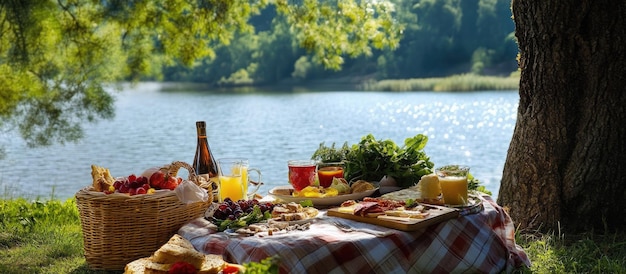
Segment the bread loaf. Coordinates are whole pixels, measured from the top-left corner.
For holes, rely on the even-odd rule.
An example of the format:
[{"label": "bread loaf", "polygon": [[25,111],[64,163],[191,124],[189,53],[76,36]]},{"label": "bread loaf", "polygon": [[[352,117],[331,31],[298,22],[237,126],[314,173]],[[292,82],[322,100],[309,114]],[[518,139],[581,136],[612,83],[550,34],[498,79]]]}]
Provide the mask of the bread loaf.
[{"label": "bread loaf", "polygon": [[95,191],[101,192],[107,190],[114,184],[115,180],[111,175],[109,169],[95,165],[91,165],[92,173],[91,171],[92,179],[92,185]]},{"label": "bread loaf", "polygon": [[354,193],[362,192],[375,189],[376,188],[372,183],[362,180],[358,180],[351,185],[351,192]]},{"label": "bread loaf", "polygon": [[[221,256],[212,254],[205,254],[198,252],[188,240],[177,234],[174,234],[167,243],[162,246],[150,257],[138,259],[127,264],[125,268],[125,274],[164,274],[168,272],[174,263],[179,262],[186,262],[192,265],[197,269],[199,274],[214,274],[219,272],[229,265],[223,260]],[[234,264],[230,264],[231,265],[243,270],[243,267]]]}]

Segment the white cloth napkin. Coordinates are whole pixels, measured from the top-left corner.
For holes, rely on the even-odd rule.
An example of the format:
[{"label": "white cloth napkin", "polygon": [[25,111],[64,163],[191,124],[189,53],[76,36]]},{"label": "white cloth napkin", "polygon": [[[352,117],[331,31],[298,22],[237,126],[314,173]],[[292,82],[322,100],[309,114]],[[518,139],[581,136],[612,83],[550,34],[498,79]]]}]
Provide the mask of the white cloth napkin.
[{"label": "white cloth napkin", "polygon": [[208,199],[208,195],[207,191],[192,182],[187,180],[183,180],[180,185],[177,186],[174,191],[180,201],[187,204],[198,202],[206,202]]}]

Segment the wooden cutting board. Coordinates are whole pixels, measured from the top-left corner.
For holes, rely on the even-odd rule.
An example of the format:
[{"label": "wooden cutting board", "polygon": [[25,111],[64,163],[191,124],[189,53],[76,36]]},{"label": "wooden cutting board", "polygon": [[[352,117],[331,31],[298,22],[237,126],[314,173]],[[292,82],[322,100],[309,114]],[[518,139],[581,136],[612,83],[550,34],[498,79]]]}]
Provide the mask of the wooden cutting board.
[{"label": "wooden cutting board", "polygon": [[333,216],[352,220],[367,223],[378,225],[404,231],[414,231],[451,219],[455,218],[459,216],[459,212],[457,209],[440,206],[429,206],[427,211],[429,214],[426,218],[422,219],[403,217],[398,217],[383,215],[376,217],[365,217],[340,211],[338,207],[328,209],[327,214],[329,216]]}]

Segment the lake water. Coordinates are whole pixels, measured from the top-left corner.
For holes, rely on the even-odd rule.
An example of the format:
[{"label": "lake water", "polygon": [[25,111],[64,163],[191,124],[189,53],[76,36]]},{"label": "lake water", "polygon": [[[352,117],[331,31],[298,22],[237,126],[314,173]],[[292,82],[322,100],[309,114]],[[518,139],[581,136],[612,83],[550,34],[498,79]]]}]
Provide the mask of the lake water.
[{"label": "lake water", "polygon": [[1,136],[7,155],[0,163],[0,195],[47,199],[54,193],[55,198],[64,199],[72,197],[77,191],[91,183],[90,165],[95,164],[109,168],[114,176],[125,176],[178,160],[192,163],[195,151],[196,141],[195,121],[201,120],[207,121],[209,143],[215,158],[238,156],[249,158],[251,166],[262,169],[264,184],[260,191],[265,195],[272,187],[287,184],[287,159],[309,159],[320,143],[341,145],[346,142],[351,145],[359,142],[363,136],[371,133],[378,139],[390,139],[400,145],[408,138],[421,133],[429,137],[425,152],[437,166],[456,163],[470,165],[472,174],[497,196],[505,159],[515,124],[517,107],[519,98],[517,91],[490,91],[463,93],[407,92],[400,93],[339,91],[335,92],[230,94],[214,94],[195,91],[178,92],[162,91],[159,84],[145,83],[117,94],[115,119],[85,125],[86,137],[77,143],[30,149],[18,138]]}]

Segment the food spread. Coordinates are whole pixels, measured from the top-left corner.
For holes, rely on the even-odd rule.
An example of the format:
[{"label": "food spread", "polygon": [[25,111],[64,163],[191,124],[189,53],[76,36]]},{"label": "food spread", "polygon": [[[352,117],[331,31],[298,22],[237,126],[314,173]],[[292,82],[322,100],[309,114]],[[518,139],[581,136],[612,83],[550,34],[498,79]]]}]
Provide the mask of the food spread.
[{"label": "food spread", "polygon": [[366,197],[359,201],[345,201],[341,206],[334,208],[330,208],[327,212],[327,216],[334,216],[396,229],[406,231],[414,231],[442,221],[453,218],[459,215],[459,211],[455,209],[440,206],[430,205],[413,202],[408,204],[403,200],[395,200],[391,199]]},{"label": "food spread", "polygon": [[365,197],[362,201],[357,202],[353,200],[346,201],[339,207],[338,211],[345,213],[349,213],[360,216],[367,217],[377,217],[384,215],[399,217],[416,218],[423,218],[429,215],[425,210],[427,208],[417,203],[414,203],[408,206],[405,201],[390,200],[386,199]]},{"label": "food spread", "polygon": [[[217,226],[218,231],[234,230],[238,233],[247,234],[254,234],[260,232],[266,232],[270,235],[274,232],[285,230],[294,230],[293,225],[301,225],[297,221],[309,220],[316,217],[319,212],[316,208],[310,207],[304,207],[297,203],[283,203],[261,202],[257,200],[244,200],[234,201],[228,198],[221,203],[215,203],[210,206],[205,215],[205,219],[210,221]],[[297,227],[298,230],[308,229],[308,225],[301,227]]]},{"label": "food spread", "polygon": [[147,169],[140,175],[131,174],[127,176],[114,178],[110,173],[109,169],[95,165],[90,166],[92,170],[91,174],[93,180],[92,184],[93,190],[107,194],[118,193],[128,194],[129,196],[144,194],[153,194],[157,190],[173,190],[182,183],[183,179],[180,177],[170,175],[167,171],[167,167],[159,168],[154,167]]}]

